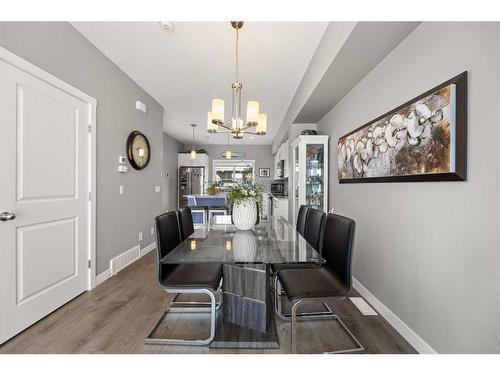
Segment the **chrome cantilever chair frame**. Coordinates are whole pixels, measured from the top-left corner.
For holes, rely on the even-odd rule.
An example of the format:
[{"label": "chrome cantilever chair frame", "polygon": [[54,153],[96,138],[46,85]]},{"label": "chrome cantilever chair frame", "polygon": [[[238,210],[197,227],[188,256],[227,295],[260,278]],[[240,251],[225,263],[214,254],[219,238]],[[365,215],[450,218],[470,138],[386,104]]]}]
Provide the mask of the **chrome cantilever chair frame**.
[{"label": "chrome cantilever chair frame", "polygon": [[[176,296],[171,302],[168,308],[164,311],[160,317],[150,330],[145,340],[145,344],[194,345],[207,345],[211,343],[215,337],[216,321],[216,315],[222,304],[222,292],[220,292],[220,298],[218,303],[216,303],[215,290],[204,288],[199,289],[183,288],[179,289],[167,288],[163,288],[167,293],[188,294],[207,294],[210,298],[210,302],[206,302],[188,301],[184,302],[180,301],[175,301]],[[166,339],[164,338],[153,338],[152,334],[158,327],[166,315],[171,312],[176,313],[191,313],[210,312],[210,336],[203,340]],[[187,305],[190,307],[172,307],[178,305]],[[191,307],[193,306],[205,306],[203,307]]]},{"label": "chrome cantilever chair frame", "polygon": [[[277,274],[272,275],[274,283],[271,283],[275,286],[271,290],[274,296],[275,302],[275,306],[276,314],[281,318],[290,322],[291,312],[283,312],[282,309],[281,297],[286,295],[282,290],[281,285],[278,279]],[[297,317],[309,316],[320,316],[325,315],[329,316],[334,315],[333,311],[330,308],[325,302],[320,302],[325,309],[325,311],[296,313]],[[276,289],[278,291],[276,294]],[[278,287],[278,289],[275,288]]]},{"label": "chrome cantilever chair frame", "polygon": [[[350,330],[347,327],[337,314],[333,312],[324,301],[324,298],[309,298],[305,300],[299,300],[293,303],[290,315],[287,316],[282,313],[281,308],[281,301],[279,295],[281,291],[281,286],[277,276],[275,279],[275,291],[280,292],[275,294],[274,302],[276,315],[281,319],[285,321],[291,322],[291,341],[292,353],[296,353],[296,330],[297,318],[304,321],[307,320],[336,320],[344,331],[355,344],[357,348],[337,350],[338,351],[324,352],[327,354],[332,354],[353,353],[366,350],[363,346]],[[326,306],[330,312],[308,313],[297,314],[297,309],[301,303],[317,303],[319,302]],[[340,300],[346,297],[333,298],[335,297],[329,297],[329,299],[335,299]]]}]

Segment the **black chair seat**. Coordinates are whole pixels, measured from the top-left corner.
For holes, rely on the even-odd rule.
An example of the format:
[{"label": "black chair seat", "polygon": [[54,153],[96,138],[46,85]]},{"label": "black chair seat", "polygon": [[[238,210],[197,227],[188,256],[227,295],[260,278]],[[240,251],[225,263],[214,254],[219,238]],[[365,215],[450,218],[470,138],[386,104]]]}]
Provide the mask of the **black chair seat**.
[{"label": "black chair seat", "polygon": [[297,264],[273,264],[271,265],[271,269],[273,273],[276,273],[282,270],[291,269],[313,269],[320,268],[322,264],[318,264],[310,263],[312,264],[306,263],[299,263]]},{"label": "black chair seat", "polygon": [[222,264],[179,264],[163,279],[159,282],[166,288],[206,288],[214,290],[217,290],[222,276]]},{"label": "black chair seat", "polygon": [[325,267],[314,269],[287,269],[278,272],[277,276],[287,295],[289,300],[293,302],[305,298],[321,298],[345,296],[348,291],[348,287],[343,284],[332,272]]}]

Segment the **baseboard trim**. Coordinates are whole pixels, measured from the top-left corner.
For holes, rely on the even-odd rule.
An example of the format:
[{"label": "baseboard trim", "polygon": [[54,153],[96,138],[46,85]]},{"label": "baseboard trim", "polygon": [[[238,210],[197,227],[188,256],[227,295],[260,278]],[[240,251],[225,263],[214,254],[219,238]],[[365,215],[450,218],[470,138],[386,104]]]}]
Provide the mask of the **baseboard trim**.
[{"label": "baseboard trim", "polygon": [[368,290],[365,286],[360,283],[357,279],[353,278],[353,286],[359,293],[382,317],[386,319],[388,323],[412,345],[419,354],[437,354],[437,351],[434,349],[404,322]]},{"label": "baseboard trim", "polygon": [[152,243],[143,248],[141,248],[140,253],[140,257],[144,256],[145,255],[156,248],[156,242],[152,242]]},{"label": "baseboard trim", "polygon": [[[97,286],[105,281],[115,274],[122,270],[156,248],[156,242],[154,242],[142,248],[138,245],[122,253],[116,257],[110,260],[110,267],[96,277],[96,281],[95,286]],[[128,259],[121,261],[118,267],[112,265],[120,258],[128,258]]]},{"label": "baseboard trim", "polygon": [[103,272],[96,277],[95,287],[102,283],[108,279],[112,276],[111,269],[109,268]]}]

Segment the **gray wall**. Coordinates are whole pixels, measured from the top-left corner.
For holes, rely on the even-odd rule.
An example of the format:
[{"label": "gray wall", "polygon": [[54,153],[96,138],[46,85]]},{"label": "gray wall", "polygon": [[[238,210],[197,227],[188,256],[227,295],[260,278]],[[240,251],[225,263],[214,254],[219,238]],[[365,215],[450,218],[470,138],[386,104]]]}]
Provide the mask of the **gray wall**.
[{"label": "gray wall", "polygon": [[[423,23],[337,104],[317,125],[322,134],[331,134],[330,184],[329,195],[336,212],[353,218],[358,222],[354,254],[354,276],[391,310],[438,352],[449,353],[477,352],[500,353],[500,191],[500,161],[498,144],[500,116],[500,24],[436,23]],[[379,183],[373,184],[337,184],[336,145],[339,137],[427,90],[465,70],[469,72],[468,182]]]},{"label": "gray wall", "polygon": [[[255,160],[256,173],[257,181],[267,187],[265,188],[270,188],[270,184],[272,180],[272,176],[274,175],[274,168],[273,163],[274,159],[272,155],[272,145],[235,145],[231,144],[230,147],[231,151],[236,152],[246,152],[246,159],[251,160]],[[196,145],[196,148],[204,148],[209,156],[210,164],[210,171],[209,182],[213,181],[212,171],[213,173],[213,165],[212,161],[215,159],[222,159],[221,154],[227,150],[227,145]],[[258,168],[270,168],[270,178],[258,178]],[[191,149],[191,145],[185,145],[185,149]]]},{"label": "gray wall", "polygon": [[316,51],[311,60],[282,121],[273,141],[273,154],[276,152],[282,140],[287,137],[289,131],[298,114],[305,104],[330,66],[333,60],[356,25],[356,22],[331,22],[326,29],[319,44]]},{"label": "gray wall", "polygon": [[163,207],[164,211],[174,210],[177,209],[178,170],[178,153],[184,150],[184,145],[167,134],[163,132],[163,166],[162,173]]},{"label": "gray wall", "polygon": [[[110,259],[138,244],[138,232],[142,231],[145,235],[141,245],[145,246],[154,241],[154,236],[150,235],[150,228],[153,224],[153,215],[162,210],[162,194],[153,192],[155,185],[161,185],[162,157],[162,124],[163,108],[100,52],[86,39],[69,24],[60,22],[0,22],[0,45],[97,99],[97,275],[108,268]],[[152,155],[151,162],[145,170],[139,171],[129,168],[128,174],[118,174],[117,169],[119,155],[125,155],[125,143],[128,135],[131,130],[140,130],[147,136],[151,145]],[[135,110],[135,100],[140,100],[148,106],[148,113],[144,114]],[[125,186],[125,195],[119,196],[119,184]]]}]

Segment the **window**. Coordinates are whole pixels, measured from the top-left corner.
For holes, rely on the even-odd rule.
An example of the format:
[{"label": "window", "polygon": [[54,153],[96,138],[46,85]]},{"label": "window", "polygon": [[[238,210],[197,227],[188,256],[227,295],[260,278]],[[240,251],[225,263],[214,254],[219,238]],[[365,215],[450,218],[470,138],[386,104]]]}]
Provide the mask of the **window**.
[{"label": "window", "polygon": [[222,187],[223,190],[228,188],[236,184],[249,184],[255,181],[255,160],[213,160],[213,181]]}]

